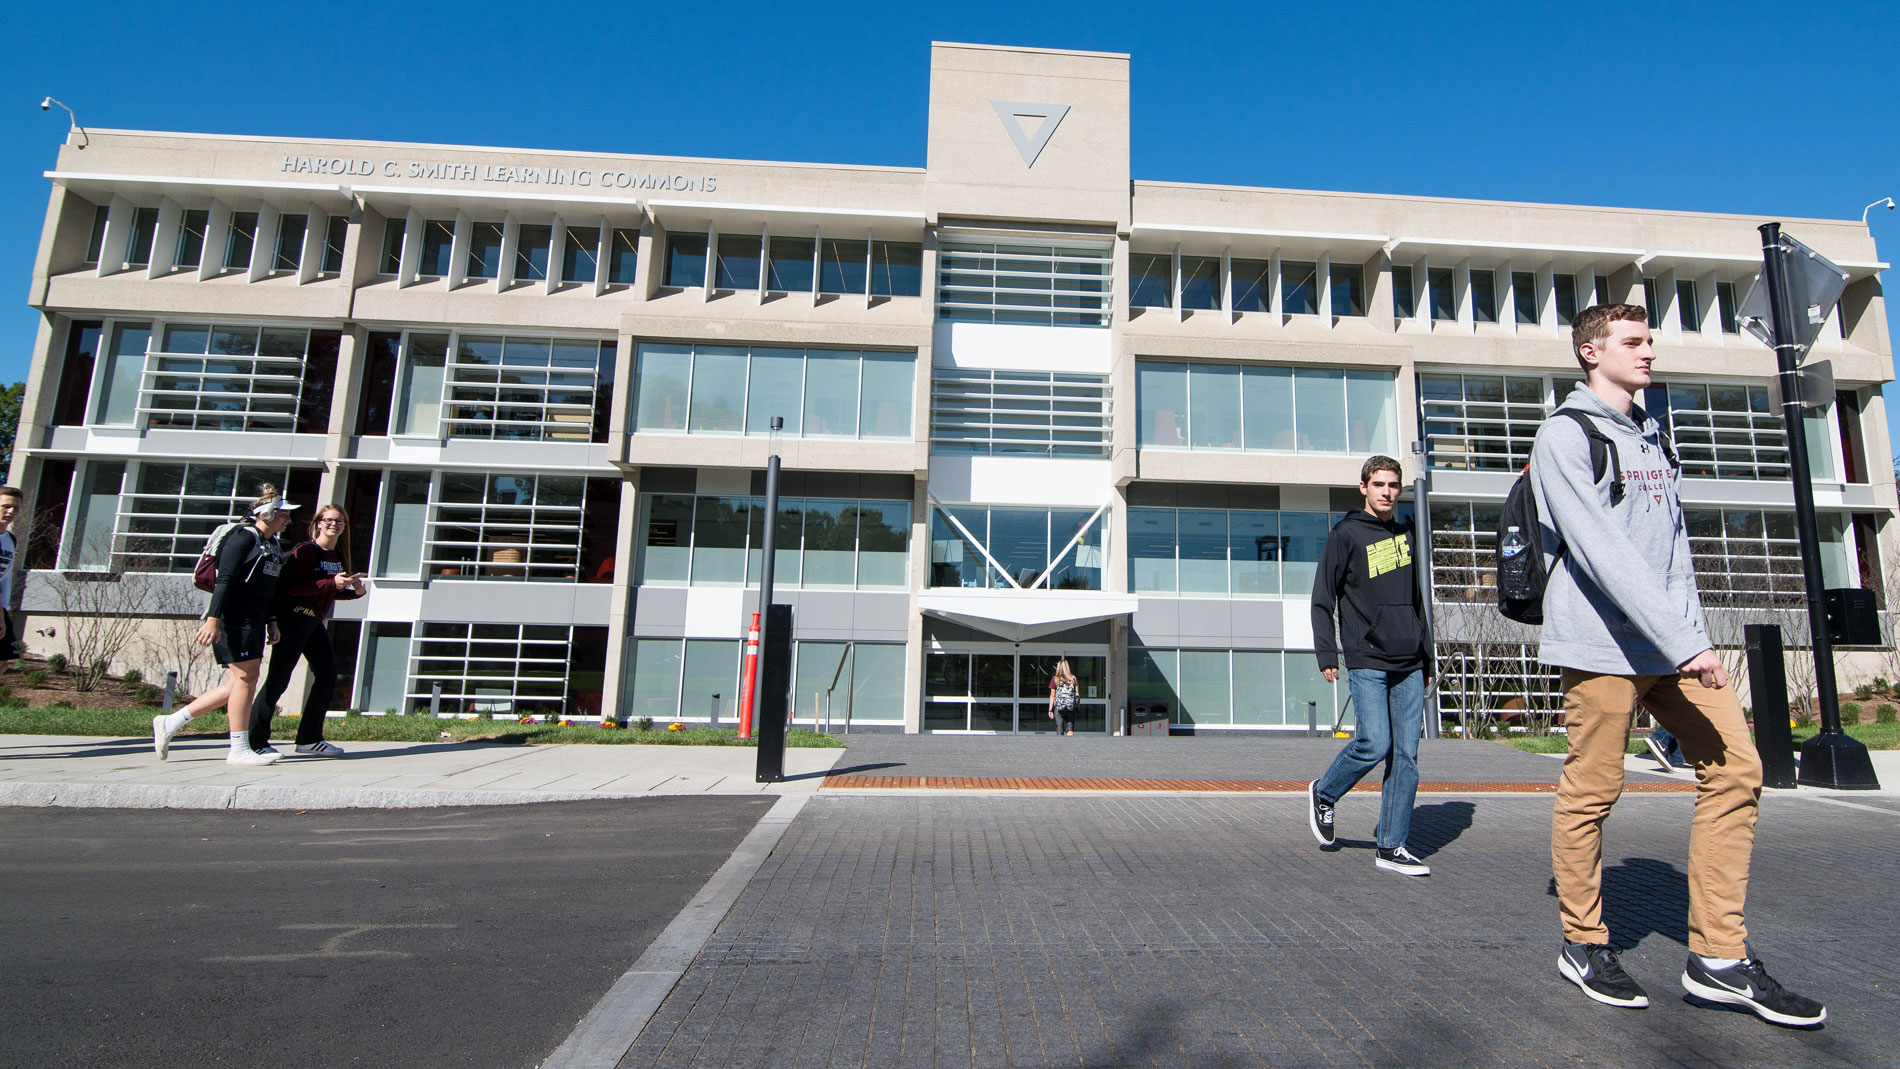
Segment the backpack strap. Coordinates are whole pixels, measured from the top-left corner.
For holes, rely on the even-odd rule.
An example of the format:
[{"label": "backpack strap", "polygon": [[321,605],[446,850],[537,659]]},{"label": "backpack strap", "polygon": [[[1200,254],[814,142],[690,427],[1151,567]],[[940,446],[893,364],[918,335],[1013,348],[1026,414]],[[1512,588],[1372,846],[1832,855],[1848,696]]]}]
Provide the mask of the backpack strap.
[{"label": "backpack strap", "polygon": [[1608,470],[1611,474],[1611,499],[1613,504],[1624,496],[1625,486],[1621,471],[1620,460],[1615,442],[1602,432],[1593,418],[1582,412],[1574,409],[1559,409],[1555,414],[1570,417],[1581,427],[1590,443],[1594,480],[1600,482]]}]

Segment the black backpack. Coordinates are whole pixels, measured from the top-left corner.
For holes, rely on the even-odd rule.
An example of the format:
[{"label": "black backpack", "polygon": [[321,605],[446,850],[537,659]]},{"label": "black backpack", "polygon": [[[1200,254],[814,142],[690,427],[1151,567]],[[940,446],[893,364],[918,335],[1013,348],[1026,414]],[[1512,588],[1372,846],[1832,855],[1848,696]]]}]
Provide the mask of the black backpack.
[{"label": "black backpack", "polygon": [[[1496,533],[1497,545],[1496,586],[1499,612],[1509,620],[1532,625],[1543,623],[1542,601],[1548,580],[1541,541],[1540,519],[1527,464],[1504,501]],[[1617,447],[1588,414],[1572,409],[1560,409],[1552,415],[1569,417],[1579,424],[1590,444],[1594,481],[1601,482],[1608,471],[1612,479],[1610,488],[1612,505],[1624,497],[1625,487]],[[1672,470],[1681,468],[1667,432],[1659,429],[1659,442]],[[1512,528],[1517,528],[1518,546],[1506,547]],[[1561,559],[1567,546],[1559,545],[1553,556],[1552,565]],[[1639,424],[1645,419],[1639,409],[1636,413]]]}]

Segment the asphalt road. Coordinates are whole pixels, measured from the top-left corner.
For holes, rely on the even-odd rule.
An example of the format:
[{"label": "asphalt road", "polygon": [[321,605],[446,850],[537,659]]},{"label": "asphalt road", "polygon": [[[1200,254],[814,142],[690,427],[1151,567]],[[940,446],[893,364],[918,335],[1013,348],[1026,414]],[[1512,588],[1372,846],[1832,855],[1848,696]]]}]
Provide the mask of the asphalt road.
[{"label": "asphalt road", "polygon": [[727,857],[775,799],[710,796],[448,809],[278,812],[0,808],[0,1066],[273,1066],[530,1067],[545,1058]]}]

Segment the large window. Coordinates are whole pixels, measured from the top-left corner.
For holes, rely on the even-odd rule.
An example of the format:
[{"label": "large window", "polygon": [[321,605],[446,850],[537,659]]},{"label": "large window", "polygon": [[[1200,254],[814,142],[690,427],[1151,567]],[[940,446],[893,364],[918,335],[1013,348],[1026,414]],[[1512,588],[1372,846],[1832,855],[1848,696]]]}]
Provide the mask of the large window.
[{"label": "large window", "polygon": [[721,234],[715,246],[707,232],[667,234],[664,286],[682,288],[704,287],[710,255],[715,289],[749,292],[808,293],[816,295],[917,296],[921,295],[922,243],[842,239],[833,237]]},{"label": "large window", "polygon": [[377,575],[403,577],[562,582],[603,582],[611,578],[612,530],[602,530],[601,517],[618,508],[619,482],[614,479],[590,479],[577,475],[451,471],[439,473],[397,471],[386,480],[382,520],[377,535]]},{"label": "large window", "polygon": [[1397,449],[1395,378],[1393,372],[1255,365],[1224,365],[1141,361],[1137,363],[1138,439],[1141,448],[1293,453],[1395,453]]},{"label": "large window", "polygon": [[[1216,729],[1308,728],[1309,701],[1312,715],[1321,730],[1332,727],[1345,699],[1344,686],[1329,683],[1320,675],[1313,652],[1288,650],[1168,649],[1131,646],[1128,652],[1128,703],[1167,713],[1171,724]],[[1345,709],[1341,726],[1353,724],[1350,708]]]},{"label": "large window", "polygon": [[514,624],[424,622],[415,624],[409,647],[407,683],[401,709],[425,714],[433,707],[446,714],[510,718],[522,715],[596,717],[601,715],[606,645],[606,628]]},{"label": "large window", "polygon": [[1111,308],[1112,252],[1110,246],[1060,246],[1044,244],[944,241],[939,247],[937,307],[940,318],[959,321],[1039,325],[1107,327]]},{"label": "large window", "polygon": [[[1542,376],[1515,376],[1486,374],[1423,373],[1418,376],[1422,426],[1427,445],[1428,466],[1438,469],[1493,471],[1518,471],[1528,462],[1532,441],[1553,404],[1548,396],[1552,381]],[[1558,399],[1567,394],[1573,379],[1557,379]]]},{"label": "large window", "polygon": [[[139,410],[147,427],[241,431],[325,431],[340,332],[208,323],[164,323],[157,347],[145,356]],[[306,393],[312,402],[321,397],[321,420],[299,419],[300,410],[307,408]]]},{"label": "large window", "polygon": [[[266,483],[276,487],[292,501],[313,501],[320,473],[314,469],[293,469],[277,465],[113,461],[84,464],[66,536],[66,565],[80,570],[122,567],[137,571],[188,572],[194,568],[210,534],[219,525],[244,514]],[[287,542],[300,540],[294,533],[285,537]]]},{"label": "large window", "polygon": [[1109,384],[1106,376],[1078,374],[941,367],[932,370],[932,450],[941,453],[985,455],[1029,455],[1102,458],[1108,455],[1110,432]]},{"label": "large window", "polygon": [[[907,589],[909,582],[909,501],[800,497],[780,499],[774,538],[774,581],[776,586],[818,589]],[[639,559],[635,583],[654,585],[757,585],[762,571],[765,501],[758,497],[650,493],[641,497]]]},{"label": "large window", "polygon": [[725,435],[768,434],[772,417],[783,417],[783,433],[789,437],[910,440],[915,361],[914,353],[648,343],[638,349],[634,402],[634,431]]},{"label": "large window", "polygon": [[[1788,479],[1789,463],[1783,417],[1772,409],[1766,385],[1737,384],[1668,383],[1655,385],[1644,392],[1644,407],[1670,431],[1686,477],[1760,479]],[[1816,464],[1831,463],[1831,449],[1823,435]]]},{"label": "large window", "polygon": [[1495,599],[1496,573],[1496,531],[1501,515],[1501,503],[1494,501],[1467,502],[1434,498],[1430,503],[1432,530],[1432,585],[1435,599],[1443,601],[1487,601]]},{"label": "large window", "polygon": [[[411,331],[371,335],[371,353],[395,353],[393,410],[389,428],[394,434],[444,438],[579,442],[604,441],[615,366],[615,341],[465,333]],[[390,398],[390,387],[380,387],[380,398]]]},{"label": "large window", "polygon": [[[705,722],[716,717],[723,725],[735,723],[739,681],[741,642],[728,639],[639,638],[631,640],[630,669],[624,707],[626,717],[671,721]],[[793,717],[802,727],[811,725],[828,713],[834,731],[847,722],[902,722],[906,647],[900,643],[800,641],[795,644]]]},{"label": "large window", "polygon": [[1191,597],[1309,597],[1321,550],[1336,516],[1325,513],[1282,512],[1249,510],[1147,508],[1128,508],[1129,589],[1136,593]]},{"label": "large window", "polygon": [[1107,510],[988,507],[977,505],[939,506],[932,511],[930,587],[1100,590],[1107,549]]}]

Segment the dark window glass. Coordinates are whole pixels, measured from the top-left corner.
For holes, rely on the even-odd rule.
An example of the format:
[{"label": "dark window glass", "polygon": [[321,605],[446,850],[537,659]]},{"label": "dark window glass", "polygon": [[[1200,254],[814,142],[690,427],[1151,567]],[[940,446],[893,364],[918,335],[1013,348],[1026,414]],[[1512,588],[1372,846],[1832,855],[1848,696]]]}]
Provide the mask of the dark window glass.
[{"label": "dark window glass", "polygon": [[587,479],[581,524],[579,555],[579,581],[583,583],[612,583],[616,568],[616,536],[622,483],[618,478]]},{"label": "dark window glass", "polygon": [[613,401],[613,387],[617,374],[617,344],[613,340],[600,343],[597,361],[596,383],[593,398],[592,431],[591,440],[596,443],[606,443]]},{"label": "dark window glass", "polygon": [[398,218],[391,218],[386,221],[384,234],[383,249],[378,272],[382,274],[394,275],[400,272],[402,253],[406,227],[406,220]]},{"label": "dark window glass", "polygon": [[154,241],[158,212],[157,208],[138,208],[135,212],[132,231],[129,236],[125,260],[128,265],[141,266],[149,264]]},{"label": "dark window glass", "polygon": [[1233,309],[1239,312],[1264,312],[1270,310],[1270,297],[1266,285],[1269,263],[1263,260],[1230,259],[1230,263]]},{"label": "dark window glass", "polygon": [[1677,286],[1678,314],[1681,327],[1684,331],[1700,331],[1701,327],[1700,309],[1695,284],[1691,281],[1678,281]]},{"label": "dark window glass", "polygon": [[466,276],[473,278],[493,279],[499,278],[503,229],[502,223],[477,222],[472,225],[466,265]]},{"label": "dark window glass", "polygon": [[41,467],[35,495],[30,505],[34,517],[28,525],[24,563],[27,568],[37,570],[51,570],[57,566],[57,554],[66,518],[67,504],[72,493],[76,461],[49,459]]},{"label": "dark window glass", "polygon": [[96,321],[75,321],[70,325],[68,342],[55,402],[55,424],[76,426],[85,424],[85,407],[90,390],[103,325]]},{"label": "dark window glass", "polygon": [[391,403],[396,377],[397,357],[401,335],[393,332],[373,332],[369,337],[363,375],[357,434],[361,436],[384,436],[388,434]]},{"label": "dark window glass", "polygon": [[548,260],[553,228],[547,225],[521,225],[518,232],[514,277],[519,281],[544,281],[547,277]]},{"label": "dark window glass", "polygon": [[94,218],[84,263],[95,264],[99,261],[109,214],[109,208],[103,204],[95,208]]},{"label": "dark window glass", "polygon": [[609,284],[630,285],[634,283],[636,275],[639,230],[631,229],[614,229],[609,264]]},{"label": "dark window glass", "polygon": [[1558,324],[1562,326],[1569,326],[1579,310],[1575,275],[1560,274],[1553,277],[1553,285]]},{"label": "dark window glass", "polygon": [[1416,305],[1413,274],[1412,267],[1395,265],[1392,269],[1392,278],[1395,313],[1398,318],[1408,319],[1416,317]]},{"label": "dark window glass", "polygon": [[1217,310],[1220,306],[1220,260],[1213,257],[1183,257],[1181,261],[1182,284],[1181,305],[1184,310]]},{"label": "dark window glass", "polygon": [[258,220],[257,212],[242,212],[232,214],[227,237],[225,263],[226,269],[248,269],[251,264]]},{"label": "dark window glass", "polygon": [[1515,311],[1515,321],[1520,324],[1534,324],[1538,322],[1538,316],[1536,286],[1534,274],[1527,272],[1514,272],[1512,277],[1513,281],[1513,300]]},{"label": "dark window glass", "polygon": [[1366,314],[1364,295],[1363,267],[1357,264],[1347,265],[1334,264],[1329,269],[1331,292],[1331,314],[1338,317],[1362,317]]},{"label": "dark window glass", "polygon": [[335,683],[328,708],[332,711],[345,711],[358,708],[355,702],[358,653],[361,644],[362,622],[351,620],[331,620],[326,625],[331,646],[335,676]]},{"label": "dark window glass", "polygon": [[761,238],[757,236],[737,235],[720,235],[715,277],[715,289],[756,291],[760,285]]},{"label": "dark window glass", "polygon": [[1316,264],[1312,262],[1281,261],[1281,284],[1282,310],[1285,314],[1302,315],[1314,315],[1318,313],[1318,301]]},{"label": "dark window glass", "polygon": [[1487,270],[1473,270],[1470,276],[1470,285],[1475,323],[1497,323],[1497,308],[1494,273]]},{"label": "dark window glass", "polygon": [[1726,334],[1735,334],[1739,332],[1739,325],[1737,317],[1737,298],[1735,284],[1731,282],[1717,282],[1718,311],[1722,331]]},{"label": "dark window glass", "polygon": [[667,261],[664,285],[671,287],[693,288],[704,286],[708,238],[706,233],[669,233],[667,237]]},{"label": "dark window glass", "polygon": [[303,375],[304,379],[295,428],[296,433],[328,433],[341,333],[333,330],[314,330],[310,333]]},{"label": "dark window glass", "polygon": [[373,469],[347,469],[343,501],[350,520],[352,571],[366,571],[373,557],[373,544],[378,503],[382,479],[382,471]]},{"label": "dark window glass", "polygon": [[1431,318],[1435,321],[1455,321],[1457,317],[1456,302],[1453,283],[1453,271],[1448,268],[1428,269],[1428,277]]},{"label": "dark window glass", "polygon": [[348,218],[339,216],[328,217],[320,271],[327,273],[341,273],[347,234]]},{"label": "dark window glass", "polygon": [[871,294],[875,296],[921,296],[922,248],[921,243],[875,242],[872,252]]},{"label": "dark window glass", "polygon": [[812,239],[773,237],[770,243],[767,289],[774,292],[812,292],[814,286],[816,240]]},{"label": "dark window glass", "polygon": [[1131,254],[1130,259],[1130,306],[1168,308],[1173,306],[1171,271],[1172,258],[1170,254]]},{"label": "dark window glass", "polygon": [[607,651],[607,629],[603,627],[574,627],[569,645],[566,687],[567,700],[564,712],[573,716],[598,716],[602,714],[604,695],[604,681]]},{"label": "dark window glass", "polygon": [[1661,327],[1661,310],[1654,279],[1643,279],[1643,293],[1647,314],[1648,324],[1652,330]]},{"label": "dark window glass", "polygon": [[428,277],[441,277],[449,274],[454,235],[454,221],[428,220],[423,223],[423,237],[417,275]]},{"label": "dark window glass", "polygon": [[300,215],[281,215],[277,237],[274,270],[293,271],[298,270],[301,264],[302,248],[308,224],[308,216]]},{"label": "dark window glass", "polygon": [[1601,304],[1614,303],[1610,295],[1609,280],[1607,276],[1595,275],[1594,279],[1596,303]]},{"label": "dark window glass", "polygon": [[191,210],[183,213],[174,254],[174,263],[180,267],[199,267],[202,261],[206,230],[208,223],[208,212],[204,210]]},{"label": "dark window glass", "polygon": [[868,245],[866,241],[823,239],[821,243],[820,292],[834,294],[867,294],[867,267]]},{"label": "dark window glass", "polygon": [[596,227],[568,227],[562,262],[562,281],[573,283],[588,283],[596,281],[600,229]]}]

